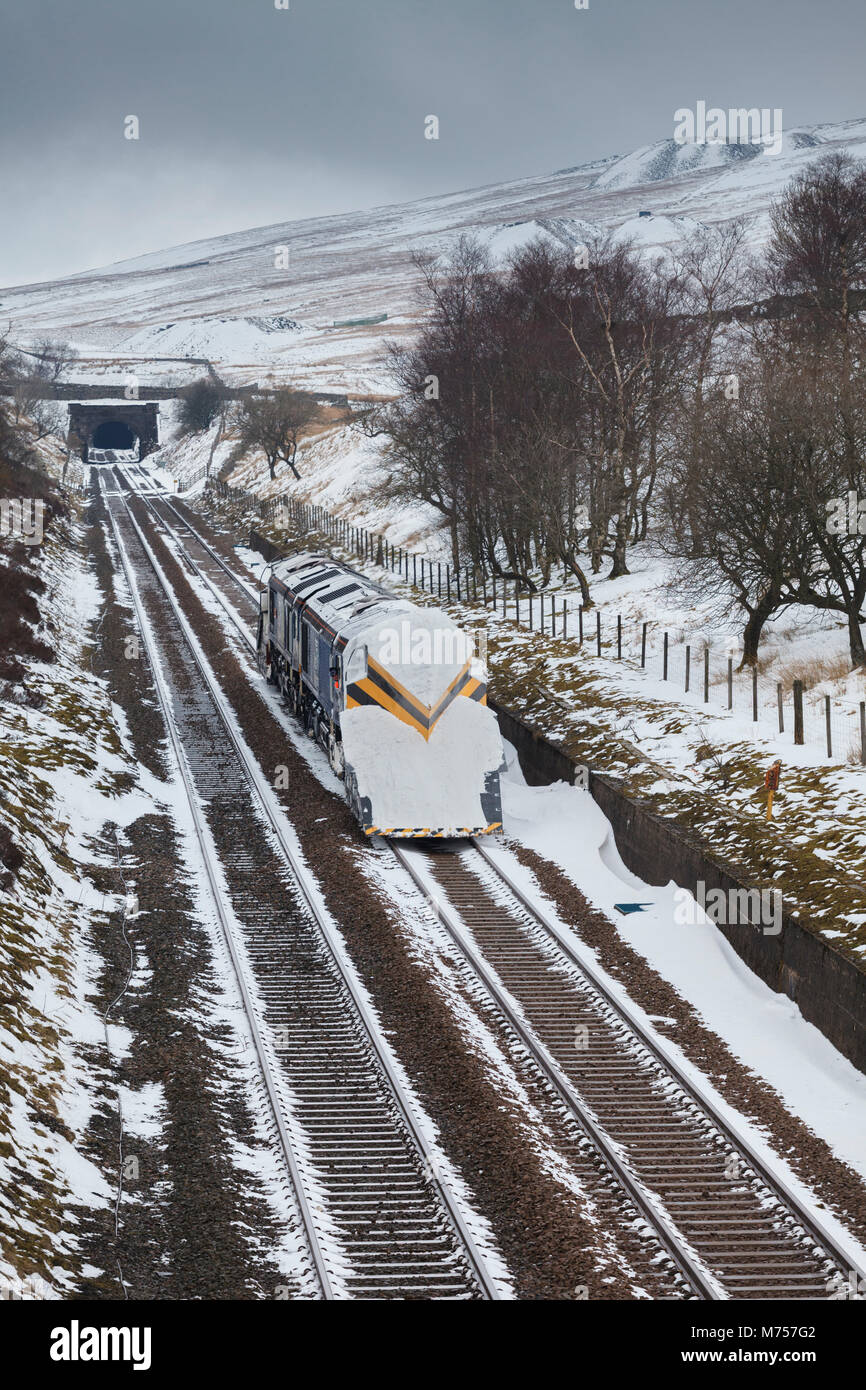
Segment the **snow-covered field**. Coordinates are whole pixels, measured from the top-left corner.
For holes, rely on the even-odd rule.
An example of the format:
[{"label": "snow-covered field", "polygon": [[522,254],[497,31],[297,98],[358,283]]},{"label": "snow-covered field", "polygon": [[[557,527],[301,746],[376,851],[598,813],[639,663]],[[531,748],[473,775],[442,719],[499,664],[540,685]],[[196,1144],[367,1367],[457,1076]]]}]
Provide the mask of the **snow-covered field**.
[{"label": "snow-covered field", "polygon": [[[499,259],[540,235],[574,246],[596,228],[614,231],[653,253],[699,222],[716,223],[743,213],[753,217],[752,242],[758,246],[766,235],[768,204],[792,175],[822,151],[841,148],[858,157],[866,153],[866,119],[786,131],[779,154],[761,146],[679,146],[671,139],[572,169],[356,213],[277,224],[172,248],[57,281],[0,290],[0,313],[21,340],[52,334],[70,338],[83,354],[76,376],[91,381],[97,372],[120,381],[132,370],[148,381],[190,373],[186,357],[211,358],[231,381],[290,379],[318,388],[359,393],[388,391],[389,381],[378,359],[384,340],[410,336],[418,322],[417,277],[411,258],[417,251],[447,252],[461,233],[475,232]],[[335,328],[336,322],[387,314],[384,324]]]}]

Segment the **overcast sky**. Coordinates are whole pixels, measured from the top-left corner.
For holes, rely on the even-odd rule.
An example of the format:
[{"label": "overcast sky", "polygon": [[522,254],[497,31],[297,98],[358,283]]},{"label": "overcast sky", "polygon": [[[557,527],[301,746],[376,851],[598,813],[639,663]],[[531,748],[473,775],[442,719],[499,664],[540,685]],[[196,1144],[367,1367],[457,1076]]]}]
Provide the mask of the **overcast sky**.
[{"label": "overcast sky", "polygon": [[[433,194],[566,167],[673,135],[673,111],[703,99],[710,105],[782,107],[785,127],[865,115],[866,7],[863,0],[593,0],[580,12],[571,0],[291,0],[287,11],[270,0],[0,0],[0,285],[49,278],[221,232]],[[424,139],[424,118],[432,113],[441,121],[439,141]],[[140,140],[124,139],[124,117],[139,117]]]}]

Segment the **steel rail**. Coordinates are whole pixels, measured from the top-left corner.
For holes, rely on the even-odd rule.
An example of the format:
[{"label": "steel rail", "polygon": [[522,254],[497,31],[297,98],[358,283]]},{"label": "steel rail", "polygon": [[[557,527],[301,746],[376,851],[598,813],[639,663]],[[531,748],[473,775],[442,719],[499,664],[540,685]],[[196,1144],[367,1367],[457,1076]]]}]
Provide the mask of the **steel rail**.
[{"label": "steel rail", "polygon": [[866,1288],[866,1273],[842,1247],[818,1217],[806,1209],[782,1176],[773,1173],[746,1137],[733,1128],[713,1100],[685,1071],[676,1058],[670,1055],[624,1000],[616,996],[594,968],[577,953],[557,925],[539,904],[529,898],[486,847],[476,837],[470,842],[505,887],[552,938],[569,961],[585,978],[610,1008],[687,1094],[692,1101],[721,1132],[731,1147],[739,1152],[764,1183],[784,1205],[788,1206],[797,1220],[837,1264],[853,1273]]},{"label": "steel rail", "polygon": [[[300,863],[285,833],[281,818],[273,808],[270,792],[252,755],[235,730],[229,705],[199,650],[199,645],[158,562],[122,493],[118,493],[150,564],[171,606],[187,645],[196,663],[249,783],[272,830],[306,904],[318,926],[336,968],[351,998],[370,1045],[383,1071],[393,1098],[419,1156],[429,1165],[430,1153],[423,1134],[412,1112],[384,1041],[379,1036],[378,1026],[360,992],[342,946],[336,939],[328,918],[318,903],[316,890],[308,871]],[[432,1176],[451,1224],[467,1257],[485,1299],[498,1300],[501,1295],[450,1188],[434,1170]],[[136,493],[147,506],[151,500],[140,493]]]},{"label": "steel rail", "polygon": [[[538,1067],[552,1086],[570,1114],[584,1132],[615,1178],[653,1229],[657,1238],[693,1290],[704,1300],[721,1300],[726,1296],[692,1253],[664,1214],[657,1208],[639,1180],[622,1160],[616,1144],[592,1116],[545,1046],[524,1022],[516,1003],[504,989],[481,956],[470,943],[457,913],[437,896],[435,904],[436,915]],[[430,886],[412,862],[413,852],[393,841],[387,841],[392,853],[426,898],[430,900]]]},{"label": "steel rail", "polygon": [[[250,1028],[258,1061],[280,1142],[280,1146],[296,1197],[317,1276],[324,1298],[329,1300],[335,1297],[333,1286],[300,1171],[296,1162],[293,1142],[284,1118],[285,1106],[279,1095],[272,1066],[268,1057],[254,1002],[248,986],[230,922],[223,906],[209,837],[201,812],[188,764],[176,725],[170,696],[165,684],[154,642],[126,548],[111,507],[107,505],[106,509],[131,598],[143,644],[147,653],[161,710],[185,793],[206,872],[211,899],[226,943]],[[100,486],[107,501],[108,495],[101,480]],[[119,491],[116,495],[127,505]],[[130,521],[135,522],[127,506]]]},{"label": "steel rail", "polygon": [[115,471],[123,476],[132,492],[150,505],[153,511],[153,504],[158,503],[168,508],[182,525],[187,529],[196,542],[207,552],[210,557],[243,592],[257,613],[259,608],[258,593],[253,590],[242,577],[232,570],[230,566],[177,508],[171,498],[165,494],[151,490],[147,492],[137,486],[128,476],[122,466],[117,465]]}]

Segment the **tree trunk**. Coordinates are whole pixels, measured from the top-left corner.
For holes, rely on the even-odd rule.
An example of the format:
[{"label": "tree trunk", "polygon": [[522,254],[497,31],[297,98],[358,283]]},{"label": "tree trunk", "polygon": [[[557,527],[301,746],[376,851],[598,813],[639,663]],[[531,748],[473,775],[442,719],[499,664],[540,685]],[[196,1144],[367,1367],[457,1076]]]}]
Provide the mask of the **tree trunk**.
[{"label": "tree trunk", "polygon": [[866,668],[866,648],[864,644],[857,604],[852,606],[847,615],[848,619],[849,639],[851,660],[854,667]]},{"label": "tree trunk", "polygon": [[627,507],[624,503],[617,517],[612,567],[608,578],[612,579],[630,574],[626,562],[629,525],[629,516]]},{"label": "tree trunk", "polygon": [[743,631],[743,656],[740,669],[747,666],[752,668],[757,664],[760,639],[764,625],[775,609],[778,601],[777,593],[773,590],[769,592],[759,600],[755,608],[750,611],[748,620]]},{"label": "tree trunk", "polygon": [[566,555],[564,561],[566,571],[570,570],[577,579],[580,586],[582,605],[586,610],[594,605],[591,598],[589,586],[585,573],[582,568],[577,562],[572,555]]}]

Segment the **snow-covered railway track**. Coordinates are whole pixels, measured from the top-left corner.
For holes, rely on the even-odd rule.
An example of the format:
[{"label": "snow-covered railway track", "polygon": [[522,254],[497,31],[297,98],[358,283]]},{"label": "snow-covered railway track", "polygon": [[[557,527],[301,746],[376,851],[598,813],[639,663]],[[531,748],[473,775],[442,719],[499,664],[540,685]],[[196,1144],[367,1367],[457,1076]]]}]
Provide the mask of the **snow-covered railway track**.
[{"label": "snow-covered railway track", "polygon": [[273,1118],[273,1127],[310,1247],[312,1284],[323,1298],[497,1298],[499,1292],[455,1194],[441,1174],[448,1169],[432,1146],[308,871],[293,844],[281,810],[247,746],[207,660],[148,541],[121,493],[104,490],[112,530],[135,608],[195,826],[215,908],[233,964]]},{"label": "snow-covered railway track", "polygon": [[516,1033],[650,1224],[696,1293],[706,1299],[822,1299],[845,1296],[851,1282],[852,1260],[781,1179],[766,1166],[744,1138],[733,1131],[710,1099],[659,1046],[637,1017],[573,950],[561,931],[515,882],[497,855],[477,841],[429,848],[391,843],[394,854],[435,907],[439,919]]},{"label": "snow-covered railway track", "polygon": [[147,497],[152,509],[166,521],[169,513],[173,527],[182,526],[182,538],[185,546],[191,544],[198,553],[201,561],[212,572],[216,572],[222,582],[227,578],[236,597],[240,597],[245,611],[258,617],[259,603],[257,592],[248,582],[241,578],[168,498],[164,496]]}]

